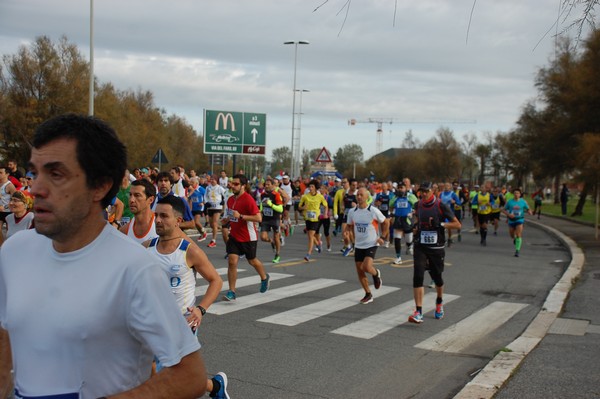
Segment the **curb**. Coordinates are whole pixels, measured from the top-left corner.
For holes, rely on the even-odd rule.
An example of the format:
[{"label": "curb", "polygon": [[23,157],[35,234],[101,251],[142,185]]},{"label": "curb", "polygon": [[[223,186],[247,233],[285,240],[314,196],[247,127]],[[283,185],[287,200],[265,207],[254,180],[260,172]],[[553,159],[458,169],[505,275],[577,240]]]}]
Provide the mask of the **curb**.
[{"label": "curb", "polygon": [[552,227],[533,221],[528,222],[554,235],[569,249],[572,259],[565,272],[549,293],[540,311],[522,334],[506,347],[513,352],[500,352],[486,365],[476,377],[464,386],[462,390],[455,395],[453,399],[491,399],[511,376],[525,358],[538,344],[546,334],[549,328],[559,315],[562,309],[576,278],[581,274],[585,260],[584,252],[570,237]]}]

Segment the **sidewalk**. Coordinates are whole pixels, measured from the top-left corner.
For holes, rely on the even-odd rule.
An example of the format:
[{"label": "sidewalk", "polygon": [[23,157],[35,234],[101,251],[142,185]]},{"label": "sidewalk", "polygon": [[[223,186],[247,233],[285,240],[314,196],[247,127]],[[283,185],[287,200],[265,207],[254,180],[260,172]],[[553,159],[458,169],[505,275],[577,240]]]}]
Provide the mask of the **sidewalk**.
[{"label": "sidewalk", "polygon": [[543,228],[558,236],[571,251],[572,261],[560,280],[550,292],[542,310],[520,337],[508,346],[513,352],[501,352],[468,384],[454,397],[464,399],[494,398],[498,399],[561,398],[600,398],[600,240],[596,240],[594,227],[561,218],[542,215],[541,221],[529,216],[524,236],[525,246],[527,241],[527,228]]}]

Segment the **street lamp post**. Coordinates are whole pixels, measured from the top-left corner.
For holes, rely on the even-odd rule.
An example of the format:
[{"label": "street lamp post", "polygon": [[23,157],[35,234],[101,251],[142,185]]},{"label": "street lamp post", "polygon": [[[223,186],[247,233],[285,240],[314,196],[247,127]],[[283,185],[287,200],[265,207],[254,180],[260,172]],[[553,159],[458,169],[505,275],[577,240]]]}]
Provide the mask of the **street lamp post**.
[{"label": "street lamp post", "polygon": [[94,12],[93,0],[90,0],[90,70],[89,93],[89,102],[88,115],[93,116],[94,114],[94,49],[93,30],[94,32],[93,25],[93,10]]},{"label": "street lamp post", "polygon": [[302,103],[303,93],[308,92],[310,90],[300,89],[296,89],[295,91],[300,93],[299,105],[298,120],[296,132],[293,136],[295,138],[294,149],[295,152],[292,153],[292,159],[294,160],[292,168],[292,173],[298,173],[292,176],[296,176],[300,174],[301,150],[301,130],[302,108]]},{"label": "street lamp post", "polygon": [[297,50],[299,44],[309,44],[309,41],[287,41],[283,44],[286,45],[294,44],[294,72],[293,85],[292,124],[291,156],[290,169],[291,177],[293,178],[297,177],[296,171],[294,170],[295,162],[294,158],[295,142],[295,122],[296,114],[295,110],[296,90],[297,59]]}]

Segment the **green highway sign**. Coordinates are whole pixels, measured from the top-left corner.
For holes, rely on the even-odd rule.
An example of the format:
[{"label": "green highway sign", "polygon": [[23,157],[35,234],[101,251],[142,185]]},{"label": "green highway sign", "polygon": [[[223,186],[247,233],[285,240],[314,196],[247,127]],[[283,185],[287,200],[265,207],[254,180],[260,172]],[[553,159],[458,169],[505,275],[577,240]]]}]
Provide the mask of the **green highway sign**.
[{"label": "green highway sign", "polygon": [[266,151],[266,114],[247,112],[238,112],[211,110],[204,110],[204,152],[208,154],[233,154],[264,155]]}]

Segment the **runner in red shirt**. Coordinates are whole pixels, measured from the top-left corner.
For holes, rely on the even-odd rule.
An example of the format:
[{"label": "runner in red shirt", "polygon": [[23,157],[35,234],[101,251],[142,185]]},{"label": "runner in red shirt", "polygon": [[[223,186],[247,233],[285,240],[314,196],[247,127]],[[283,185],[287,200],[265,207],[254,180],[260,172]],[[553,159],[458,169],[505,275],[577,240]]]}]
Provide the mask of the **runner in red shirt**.
[{"label": "runner in red shirt", "polygon": [[237,265],[239,260],[240,255],[245,255],[249,264],[254,267],[261,279],[260,293],[265,293],[269,288],[269,275],[265,272],[263,264],[256,256],[258,233],[255,223],[260,223],[262,219],[260,212],[253,197],[248,193],[249,189],[247,185],[248,181],[245,175],[241,174],[235,174],[230,183],[233,194],[227,201],[227,211],[225,216],[221,221],[223,225],[230,222],[230,234],[226,246],[226,251],[228,255],[228,276],[229,290],[224,297],[225,300],[232,301],[236,300]]}]

